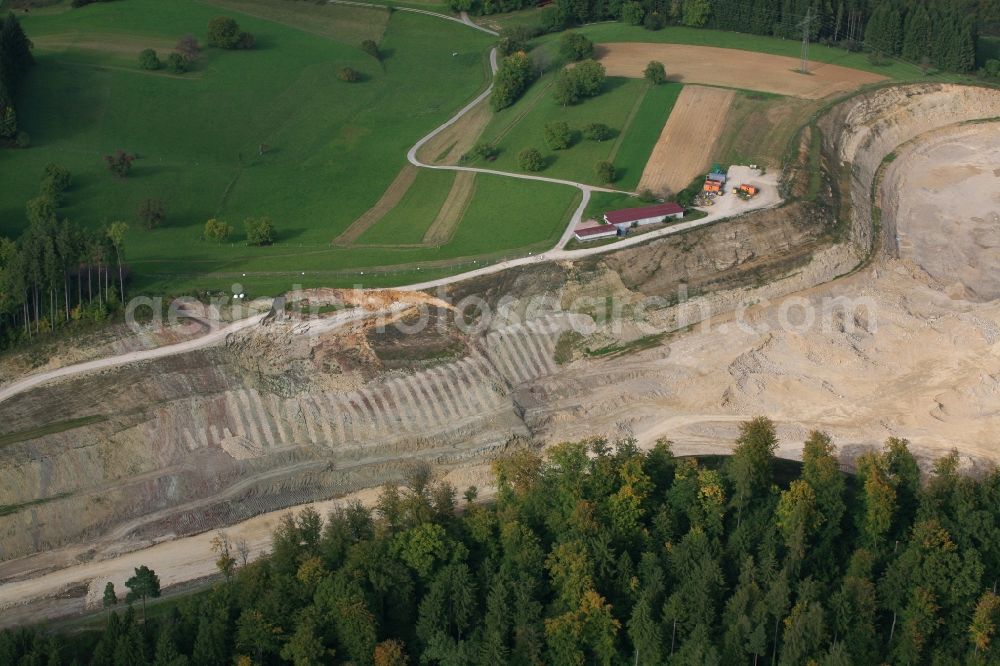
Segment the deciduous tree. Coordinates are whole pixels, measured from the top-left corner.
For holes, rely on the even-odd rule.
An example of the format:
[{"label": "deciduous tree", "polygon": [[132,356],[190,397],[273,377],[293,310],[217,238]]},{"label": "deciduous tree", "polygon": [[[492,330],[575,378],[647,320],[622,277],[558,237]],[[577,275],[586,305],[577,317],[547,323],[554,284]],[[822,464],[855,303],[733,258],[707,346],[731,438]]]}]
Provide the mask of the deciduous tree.
[{"label": "deciduous tree", "polygon": [[532,147],[522,149],[518,155],[518,164],[522,170],[534,172],[541,171],[545,165],[544,159],[538,150]]},{"label": "deciduous tree", "polygon": [[643,74],[645,79],[652,84],[657,85],[664,83],[667,79],[666,72],[663,63],[656,61],[650,61],[644,70]]}]

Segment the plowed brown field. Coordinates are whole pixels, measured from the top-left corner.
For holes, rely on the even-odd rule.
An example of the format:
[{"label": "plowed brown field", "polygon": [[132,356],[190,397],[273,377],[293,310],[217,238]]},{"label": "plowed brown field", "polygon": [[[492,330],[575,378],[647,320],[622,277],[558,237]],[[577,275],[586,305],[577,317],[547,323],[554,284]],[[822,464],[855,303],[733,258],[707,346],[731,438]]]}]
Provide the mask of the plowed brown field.
[{"label": "plowed brown field", "polygon": [[793,58],[732,49],[672,44],[630,43],[609,43],[596,46],[596,56],[605,67],[609,76],[641,77],[644,69],[650,61],[664,62],[669,80],[685,83],[699,83],[768,92],[812,99],[818,99],[840,92],[850,91],[862,85],[882,81],[883,76],[830,64],[812,63],[810,74],[799,73],[800,60]]}]

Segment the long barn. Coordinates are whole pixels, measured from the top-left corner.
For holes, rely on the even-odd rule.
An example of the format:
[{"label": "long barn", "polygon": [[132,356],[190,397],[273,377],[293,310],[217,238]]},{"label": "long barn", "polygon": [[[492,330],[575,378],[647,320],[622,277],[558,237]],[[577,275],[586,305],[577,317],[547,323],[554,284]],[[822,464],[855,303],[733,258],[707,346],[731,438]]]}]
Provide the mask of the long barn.
[{"label": "long barn", "polygon": [[668,219],[682,219],[685,209],[676,203],[669,202],[652,206],[638,207],[606,212],[604,216],[605,223],[613,225],[620,229],[626,229],[630,227],[664,222]]}]

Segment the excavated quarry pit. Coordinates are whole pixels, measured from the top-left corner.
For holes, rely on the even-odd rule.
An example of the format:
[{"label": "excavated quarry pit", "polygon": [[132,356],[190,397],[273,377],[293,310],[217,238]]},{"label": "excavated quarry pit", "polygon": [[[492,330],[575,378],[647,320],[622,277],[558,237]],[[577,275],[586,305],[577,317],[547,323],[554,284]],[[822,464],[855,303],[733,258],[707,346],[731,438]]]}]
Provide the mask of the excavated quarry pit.
[{"label": "excavated quarry pit", "polygon": [[[206,531],[235,524],[262,549],[276,509],[346,495],[405,477],[415,463],[428,463],[460,484],[473,477],[482,486],[484,464],[511,446],[603,434],[637,437],[643,445],[667,436],[681,453],[727,451],[741,419],[765,413],[779,423],[782,455],[795,457],[808,430],[819,427],[833,433],[847,458],[891,435],[908,437],[926,460],[957,446],[970,469],[995,461],[1000,401],[1000,309],[994,299],[1000,282],[996,273],[998,125],[961,123],[1000,117],[1000,91],[958,86],[914,85],[872,91],[834,106],[820,121],[824,161],[846,199],[839,209],[849,229],[844,241],[834,242],[831,206],[797,203],[578,263],[535,265],[453,285],[439,294],[454,303],[475,295],[499,315],[485,331],[468,332],[435,300],[425,329],[404,335],[361,324],[306,337],[296,321],[272,321],[230,337],[225,346],[86,375],[33,389],[0,404],[0,420],[9,434],[61,422],[61,431],[0,446],[0,504],[10,508],[0,519],[0,625],[80,610],[107,579],[121,584],[139,558],[170,569],[165,582],[177,583],[213,573]],[[584,298],[596,305],[519,321],[523,300],[542,296],[565,307]],[[607,322],[597,305],[609,298],[621,306]],[[798,325],[806,307],[819,312],[817,325]],[[567,353],[563,347],[570,328],[583,332]],[[880,227],[872,223],[872,192],[881,211]],[[415,311],[406,308],[393,317],[412,325]],[[377,292],[382,300],[415,297]]]}]

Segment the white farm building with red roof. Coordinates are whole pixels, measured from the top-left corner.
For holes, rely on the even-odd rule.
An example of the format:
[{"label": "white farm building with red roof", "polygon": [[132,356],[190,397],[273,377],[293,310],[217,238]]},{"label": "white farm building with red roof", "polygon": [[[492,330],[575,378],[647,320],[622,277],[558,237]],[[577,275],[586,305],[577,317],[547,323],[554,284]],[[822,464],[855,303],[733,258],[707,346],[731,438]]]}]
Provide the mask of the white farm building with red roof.
[{"label": "white farm building with red roof", "polygon": [[574,234],[578,241],[588,241],[617,236],[618,234],[618,228],[610,223],[581,229],[577,228]]},{"label": "white farm building with red roof", "polygon": [[626,229],[630,227],[664,222],[668,219],[682,219],[685,209],[676,203],[669,202],[661,204],[606,212],[603,218],[606,224],[613,225],[619,229]]}]

